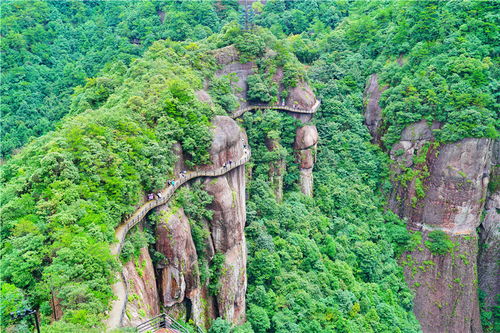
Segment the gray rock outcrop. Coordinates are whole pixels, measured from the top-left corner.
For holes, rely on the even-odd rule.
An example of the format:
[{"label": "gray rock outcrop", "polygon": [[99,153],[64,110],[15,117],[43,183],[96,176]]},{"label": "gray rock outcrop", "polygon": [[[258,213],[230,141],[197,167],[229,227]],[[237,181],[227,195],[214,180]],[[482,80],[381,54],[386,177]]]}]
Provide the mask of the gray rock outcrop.
[{"label": "gray rock outcrop", "polygon": [[317,143],[319,138],[317,130],[315,125],[308,125],[297,128],[294,148],[296,152],[296,159],[299,164],[300,170],[300,186],[302,193],[309,196],[313,196],[313,172],[312,172],[316,157]]},{"label": "gray rock outcrop", "polygon": [[382,120],[382,111],[379,105],[380,98],[382,93],[388,88],[388,86],[380,87],[378,82],[378,78],[377,74],[372,74],[370,77],[364,93],[365,113],[365,124],[368,128],[373,139],[373,142],[380,143],[380,137],[379,128],[381,124]]}]

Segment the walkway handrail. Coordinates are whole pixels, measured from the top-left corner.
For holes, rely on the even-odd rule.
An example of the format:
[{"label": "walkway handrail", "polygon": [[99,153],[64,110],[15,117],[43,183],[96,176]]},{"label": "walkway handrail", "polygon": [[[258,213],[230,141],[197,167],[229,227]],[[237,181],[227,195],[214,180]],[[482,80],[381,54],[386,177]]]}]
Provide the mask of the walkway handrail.
[{"label": "walkway handrail", "polygon": [[187,172],[184,177],[175,180],[175,185],[168,187],[161,192],[161,198],[150,200],[137,209],[135,213],[132,216],[116,229],[115,234],[118,239],[118,247],[111,254],[116,255],[120,253],[124,243],[127,232],[140,222],[148,212],[157,207],[165,204],[170,200],[176,190],[185,183],[192,179],[200,177],[211,177],[220,176],[248,162],[250,158],[251,154],[249,150],[245,150],[244,155],[236,162],[230,166],[204,171],[195,171]]},{"label": "walkway handrail", "polygon": [[302,109],[285,105],[275,104],[270,105],[264,104],[256,104],[250,105],[244,108],[236,110],[231,114],[231,118],[235,119],[239,117],[248,111],[252,110],[261,109],[274,109],[283,110],[295,113],[308,114],[314,114],[320,106],[321,102],[320,100],[316,100],[315,104],[309,109]]},{"label": "walkway handrail", "polygon": [[174,319],[165,313],[161,313],[161,314],[152,318],[147,321],[140,324],[136,327],[137,333],[150,332],[155,331],[161,328],[170,328],[174,329],[179,332],[184,333],[188,333],[188,330]]}]

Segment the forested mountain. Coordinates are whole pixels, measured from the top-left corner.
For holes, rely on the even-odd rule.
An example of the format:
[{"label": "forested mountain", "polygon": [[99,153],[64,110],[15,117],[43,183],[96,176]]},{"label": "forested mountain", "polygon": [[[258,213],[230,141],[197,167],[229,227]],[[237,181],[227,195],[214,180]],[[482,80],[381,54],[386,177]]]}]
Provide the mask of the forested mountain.
[{"label": "forested mountain", "polygon": [[[44,332],[99,332],[111,327],[123,332],[159,313],[168,313],[189,331],[228,332],[492,332],[500,330],[498,263],[499,236],[498,51],[499,4],[494,1],[347,1],[296,0],[226,1],[6,1],[1,4],[2,66],[2,152],[5,162],[1,167],[1,327],[20,333],[31,328],[29,319],[15,320],[8,315],[27,306],[38,311]],[[177,190],[170,201],[153,209],[127,234],[119,257],[112,256],[117,228],[130,220],[137,209],[151,202],[149,194],[168,189],[184,178],[182,171],[203,173]],[[108,324],[117,303],[123,303],[114,286],[123,278],[127,294],[118,327]],[[251,160],[233,170],[229,166],[251,151]],[[222,170],[219,176],[205,177],[211,170]],[[237,110],[250,110],[238,117],[232,114]]]}]

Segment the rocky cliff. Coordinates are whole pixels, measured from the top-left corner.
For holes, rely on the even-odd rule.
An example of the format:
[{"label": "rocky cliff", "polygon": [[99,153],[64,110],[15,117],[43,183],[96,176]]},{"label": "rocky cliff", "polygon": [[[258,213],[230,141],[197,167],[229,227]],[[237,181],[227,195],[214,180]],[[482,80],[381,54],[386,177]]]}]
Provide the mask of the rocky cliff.
[{"label": "rocky cliff", "polygon": [[[155,249],[162,257],[153,269],[153,264],[147,249],[142,249],[140,257],[126,264],[124,271],[129,296],[126,309],[126,315],[122,325],[133,326],[163,311],[177,318],[192,320],[200,327],[209,327],[211,320],[220,316],[236,324],[243,323],[245,319],[246,269],[246,247],[243,229],[246,221],[245,209],[245,167],[241,166],[220,177],[201,180],[204,189],[214,198],[208,209],[213,210],[213,219],[196,221],[203,228],[206,235],[203,257],[197,251],[191,223],[182,207],[177,207],[167,204],[157,208],[159,219],[156,226],[156,238]],[[237,161],[244,153],[243,145],[247,143],[246,136],[232,118],[219,116],[214,119],[214,136],[210,153],[212,164],[198,168],[208,170],[221,167],[229,161]],[[224,256],[220,276],[205,276],[216,253]],[[176,152],[180,157],[173,170],[177,174],[186,168],[180,147],[176,146]],[[218,289],[210,292],[208,285],[218,278]]]},{"label": "rocky cliff", "polygon": [[[389,207],[407,222],[408,229],[418,233],[421,237],[420,243],[415,249],[404,254],[401,260],[407,282],[415,292],[414,310],[424,332],[481,332],[477,290],[478,279],[477,270],[478,240],[476,229],[481,223],[481,215],[484,207],[491,161],[492,140],[471,138],[448,144],[439,144],[434,141],[433,129],[439,128],[441,124],[422,121],[407,127],[401,134],[401,140],[392,147],[390,154],[393,163],[391,167],[391,177],[394,185],[389,201]],[[381,89],[376,81],[376,76],[371,76],[365,94],[365,121],[376,143],[380,139],[381,111],[378,105]]]},{"label": "rocky cliff", "polygon": [[[439,124],[428,124],[423,121],[406,127],[401,136],[401,141],[393,146],[390,154],[393,161],[393,181],[395,185],[390,202],[390,208],[406,219],[410,230],[422,232],[422,243],[416,249],[405,254],[403,262],[406,279],[411,288],[415,291],[415,313],[420,322],[424,332],[481,332],[477,292],[477,261],[478,247],[476,229],[479,225],[486,192],[489,171],[492,141],[488,139],[465,139],[458,142],[440,145],[434,142],[432,128],[437,128]],[[433,253],[427,244],[434,241],[428,238],[433,230],[444,231],[454,246],[445,253]]]},{"label": "rocky cliff", "polygon": [[487,311],[493,311],[494,307],[499,306],[498,301],[498,295],[500,295],[500,266],[499,262],[500,254],[500,141],[495,141],[492,157],[492,169],[490,173],[489,190],[485,205],[485,210],[484,219],[480,226],[480,236],[478,266],[479,289],[484,293],[484,309]]},{"label": "rocky cliff", "polygon": [[139,257],[126,263],[123,270],[123,275],[127,284],[128,295],[126,311],[123,320],[123,326],[136,326],[142,322],[159,314],[159,305],[157,288],[154,268],[147,247],[141,248]]}]

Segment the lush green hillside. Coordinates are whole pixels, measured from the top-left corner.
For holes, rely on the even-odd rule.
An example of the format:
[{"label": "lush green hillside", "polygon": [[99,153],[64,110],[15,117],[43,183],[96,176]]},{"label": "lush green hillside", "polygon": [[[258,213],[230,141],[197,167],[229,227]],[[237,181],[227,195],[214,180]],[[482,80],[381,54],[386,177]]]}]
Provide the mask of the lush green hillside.
[{"label": "lush green hillside", "polygon": [[223,0],[217,7],[210,1],[57,1],[20,0],[2,2],[0,9],[2,14],[0,31],[2,36],[1,46],[2,54],[1,122],[2,126],[0,157],[8,156],[13,150],[22,146],[32,137],[36,137],[53,129],[58,120],[69,112],[68,104],[74,87],[85,83],[87,78],[95,76],[105,65],[128,64],[143,53],[153,42],[160,39],[183,40],[198,40],[220,30],[224,22],[235,18],[237,3]]},{"label": "lush green hillside", "polygon": [[[34,141],[2,167],[2,181],[5,185],[2,192],[2,280],[9,283],[2,286],[11,298],[21,290],[32,306],[39,306],[43,315],[50,315],[49,298],[51,290],[55,290],[65,310],[64,321],[85,327],[98,326],[108,306],[111,296],[111,281],[116,265],[109,251],[109,244],[113,241],[115,228],[123,216],[132,212],[144,193],[162,188],[172,172],[171,168],[176,157],[172,152],[172,144],[179,141],[193,164],[207,163],[210,140],[209,121],[215,112],[224,112],[220,109],[214,109],[196,99],[194,91],[201,88],[203,79],[212,73],[201,69],[214,68],[203,50],[192,50],[188,55],[185,48],[179,45],[180,56],[165,42],[156,42],[142,58],[134,61],[128,68],[121,64],[112,67],[105,76],[90,80],[74,99],[74,109],[80,114],[65,121],[58,129]],[[17,301],[2,307],[2,316],[21,305]],[[105,82],[107,90],[97,89],[94,82]],[[196,60],[199,70],[184,64]]]}]

